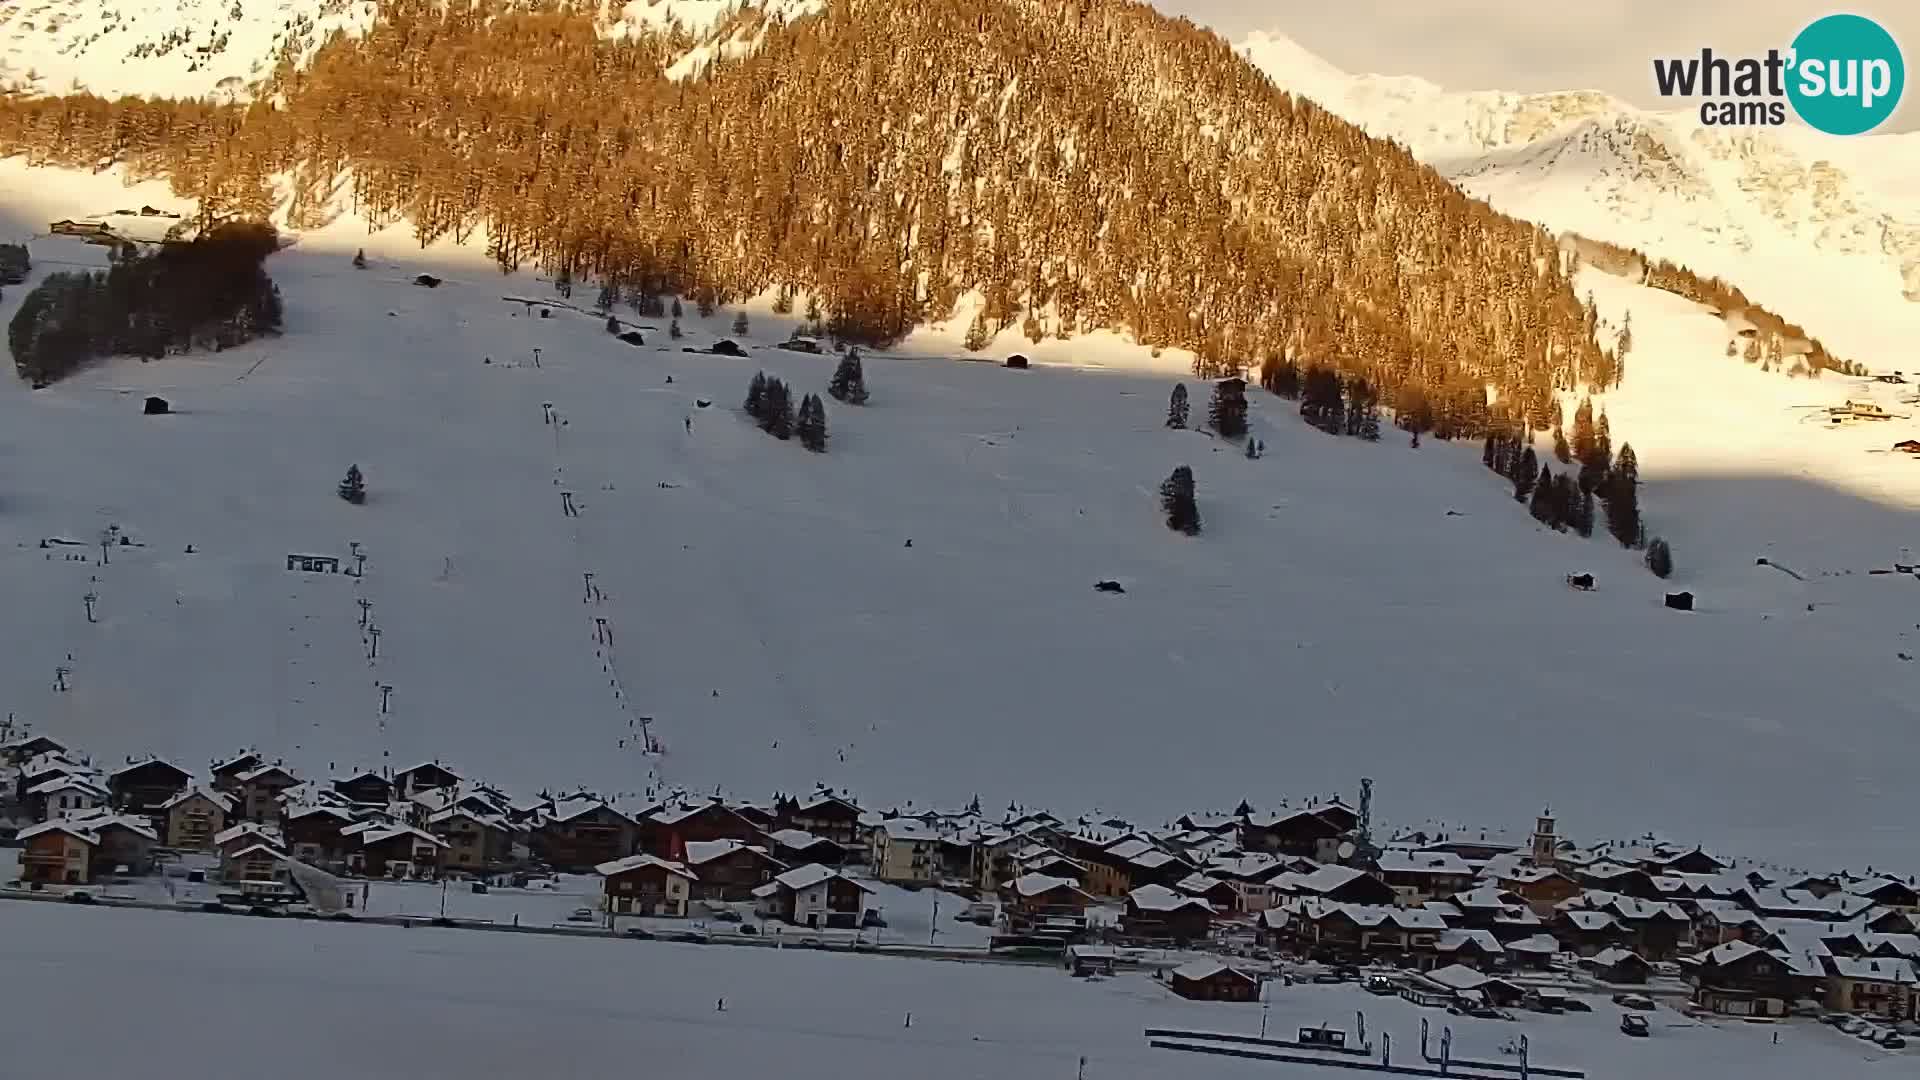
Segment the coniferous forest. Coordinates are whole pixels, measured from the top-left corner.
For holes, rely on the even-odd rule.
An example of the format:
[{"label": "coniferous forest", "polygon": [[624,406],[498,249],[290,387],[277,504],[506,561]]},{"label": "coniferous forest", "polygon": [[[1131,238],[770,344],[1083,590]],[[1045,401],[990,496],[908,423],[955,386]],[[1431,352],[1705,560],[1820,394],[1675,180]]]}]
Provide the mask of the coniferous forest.
[{"label": "coniferous forest", "polygon": [[65,272],[50,274],[25,297],[8,327],[8,345],[18,373],[38,388],[51,384],[94,358],[121,354],[153,359],[198,348],[220,350],[281,330],[280,294],[263,268],[264,259],[278,247],[274,229],[261,224],[231,223],[218,226],[188,244],[166,244],[145,255],[132,246],[119,250],[105,272]]},{"label": "coniferous forest", "polygon": [[1384,403],[1414,385],[1451,428],[1477,434],[1488,425],[1487,386],[1527,415],[1543,412],[1552,391],[1613,381],[1548,234],[1466,197],[1403,151],[1277,89],[1213,34],[1122,0],[908,4],[898,0],[841,0],[785,25],[753,10],[733,16],[760,46],[675,81],[666,69],[687,43],[658,35],[600,36],[591,15],[557,2],[393,0],[366,37],[334,39],[249,106],[76,97],[0,104],[0,150],[71,166],[118,160],[135,176],[166,176],[211,219],[264,216],[274,204],[269,177],[291,176],[291,225],[316,224],[338,186],[374,224],[410,221],[420,242],[484,235],[500,265],[616,282],[627,297],[683,295],[710,306],[781,287],[818,299],[828,331],[848,343],[890,343],[921,322],[946,318],[969,290],[984,296],[983,327],[1066,339],[1096,328],[1120,328],[1147,346],[1192,349],[1202,378],[1244,373],[1276,355],[1362,377]]}]

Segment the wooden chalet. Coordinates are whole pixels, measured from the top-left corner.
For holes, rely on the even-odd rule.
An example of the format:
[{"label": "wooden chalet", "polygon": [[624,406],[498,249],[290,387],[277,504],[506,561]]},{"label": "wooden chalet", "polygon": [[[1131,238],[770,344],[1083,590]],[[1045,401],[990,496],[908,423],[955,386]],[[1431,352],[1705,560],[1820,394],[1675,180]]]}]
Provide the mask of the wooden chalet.
[{"label": "wooden chalet", "polygon": [[410,826],[382,823],[356,833],[359,847],[349,858],[368,877],[405,877],[424,878],[436,876],[441,868],[441,859],[447,845],[432,834]]},{"label": "wooden chalet", "polygon": [[462,777],[435,762],[426,762],[396,773],[393,779],[394,786],[398,791],[406,793],[459,786]]},{"label": "wooden chalet", "polygon": [[213,846],[213,838],[229,826],[229,815],[235,810],[235,800],[226,793],[195,786],[175,796],[164,805],[166,846],[184,850],[210,850]]},{"label": "wooden chalet", "polygon": [[811,928],[855,929],[861,925],[872,891],[869,887],[846,876],[836,869],[818,864],[809,864],[783,872],[752,891],[761,916]]},{"label": "wooden chalet", "polygon": [[774,875],[788,869],[763,847],[733,840],[694,841],[685,845],[686,865],[696,877],[695,894],[702,899],[727,902],[748,900],[754,898],[754,890],[768,883]]},{"label": "wooden chalet", "polygon": [[1582,961],[1592,971],[1595,977],[1604,982],[1616,984],[1645,984],[1651,976],[1651,963],[1629,949],[1610,948]]},{"label": "wooden chalet", "polygon": [[[786,820],[778,821],[779,826],[800,830],[832,841],[847,849],[857,847],[863,838],[860,826],[861,809],[849,800],[828,792],[821,792],[809,799],[795,804]],[[698,837],[706,839],[716,839],[724,837]],[[730,837],[737,839],[752,839],[740,837]]]},{"label": "wooden chalet", "polygon": [[351,851],[358,848],[342,830],[356,823],[349,811],[334,806],[310,806],[291,811],[286,816],[283,830],[285,844],[293,856],[303,862],[327,869],[336,869],[344,866]]},{"label": "wooden chalet", "polygon": [[1746,942],[1731,942],[1700,953],[1685,962],[1693,985],[1692,1003],[1711,1012],[1739,1016],[1784,1016],[1789,1003],[1797,994],[1791,966],[1783,957]]},{"label": "wooden chalet", "polygon": [[1920,968],[1912,958],[1832,957],[1828,959],[1829,976],[1826,981],[1825,1006],[1830,1010],[1873,1016],[1885,1020],[1899,1021],[1920,1018]]},{"label": "wooden chalet", "polygon": [[334,779],[333,784],[334,789],[353,803],[364,806],[387,806],[392,802],[395,789],[393,783],[379,774],[371,771],[364,771],[348,777]]},{"label": "wooden chalet", "polygon": [[301,782],[290,770],[278,764],[266,764],[244,771],[235,776],[235,791],[240,801],[239,817],[247,821],[278,822],[281,816],[281,795],[288,789],[296,786]]},{"label": "wooden chalet", "polygon": [[143,875],[151,871],[153,864],[153,849],[159,842],[159,835],[152,826],[152,819],[141,815],[121,814],[100,814],[80,820],[76,823],[99,839],[92,853],[94,877],[120,873]]},{"label": "wooden chalet", "polygon": [[1571,877],[1556,868],[1533,865],[1520,865],[1500,875],[1497,879],[1499,887],[1519,897],[1537,914],[1543,917],[1551,916],[1562,903],[1584,891],[1582,886]]},{"label": "wooden chalet", "polygon": [[1273,815],[1250,815],[1239,829],[1241,847],[1247,851],[1259,851],[1312,859],[1322,862],[1332,862],[1343,837],[1352,826],[1339,823],[1344,819],[1337,815],[1330,819],[1326,812],[1334,810],[1332,806],[1318,810],[1300,809]]},{"label": "wooden chalet", "polygon": [[698,879],[685,865],[642,853],[600,864],[595,869],[602,877],[607,912],[617,915],[682,918],[687,917],[692,889]]},{"label": "wooden chalet", "polygon": [[814,864],[838,866],[845,862],[847,853],[843,845],[831,839],[799,829],[779,829],[767,835],[773,857],[791,866]]},{"label": "wooden chalet", "polygon": [[127,813],[158,815],[168,800],[189,786],[192,780],[190,774],[163,760],[149,759],[128,765],[110,775],[107,783],[115,806]]},{"label": "wooden chalet", "polygon": [[1210,901],[1178,892],[1165,886],[1155,884],[1143,886],[1128,893],[1121,921],[1122,932],[1130,938],[1159,940],[1170,939],[1181,946],[1210,937],[1215,913]]},{"label": "wooden chalet", "polygon": [[1198,961],[1175,969],[1168,976],[1168,988],[1176,995],[1192,1000],[1228,1002],[1253,1002],[1259,1000],[1260,980],[1255,976],[1216,961]]},{"label": "wooden chalet", "polygon": [[426,820],[426,830],[447,844],[442,856],[442,865],[448,870],[479,874],[492,873],[511,868],[515,864],[514,851],[515,833],[503,818],[474,811],[463,806],[457,806],[431,815]]},{"label": "wooden chalet", "polygon": [[1006,913],[1009,930],[1016,932],[1053,932],[1072,933],[1085,930],[1087,909],[1095,900],[1071,879],[1030,872],[1001,885],[1002,910]]},{"label": "wooden chalet", "polygon": [[91,882],[95,851],[100,843],[97,834],[67,821],[57,820],[22,829],[16,837],[23,845],[19,860],[20,881],[26,885],[49,884],[84,885]]},{"label": "wooden chalet", "polygon": [[760,843],[765,839],[763,830],[736,810],[717,801],[697,805],[666,807],[645,815],[637,827],[640,844],[645,851],[673,861],[684,861],[687,844],[730,839],[746,845]]},{"label": "wooden chalet", "polygon": [[240,786],[240,775],[260,767],[267,763],[257,752],[247,751],[212,766],[211,771],[213,788],[217,791],[229,793],[238,793]]},{"label": "wooden chalet", "polygon": [[601,863],[620,859],[634,853],[640,829],[633,820],[610,805],[596,798],[561,802],[531,833],[529,842],[533,858],[557,870],[582,873]]}]

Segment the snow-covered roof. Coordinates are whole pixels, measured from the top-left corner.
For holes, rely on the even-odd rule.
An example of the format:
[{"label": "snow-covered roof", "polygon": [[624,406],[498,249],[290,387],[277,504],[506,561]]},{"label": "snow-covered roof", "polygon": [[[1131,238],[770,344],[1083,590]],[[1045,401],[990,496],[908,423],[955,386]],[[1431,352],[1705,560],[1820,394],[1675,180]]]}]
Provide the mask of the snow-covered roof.
[{"label": "snow-covered roof", "polygon": [[806,889],[835,878],[847,881],[862,891],[870,893],[875,890],[865,884],[844,874],[840,870],[820,864],[812,863],[789,870],[773,878],[771,883],[792,890]]},{"label": "snow-covered roof", "polygon": [[1128,860],[1131,865],[1151,870],[1181,861],[1178,856],[1157,849],[1145,852]]},{"label": "snow-covered roof", "polygon": [[1144,911],[1170,912],[1189,907],[1197,907],[1210,913],[1214,910],[1210,901],[1199,897],[1186,895],[1158,884],[1149,884],[1135,889],[1127,894],[1127,900],[1137,908]]},{"label": "snow-covered roof", "polygon": [[1305,912],[1311,917],[1327,917],[1339,913],[1361,926],[1377,926],[1389,923],[1404,931],[1422,930],[1443,931],[1448,927],[1442,915],[1430,910],[1401,908],[1379,905],[1339,904],[1327,904]]},{"label": "snow-covered roof", "polygon": [[247,770],[238,774],[236,778],[239,782],[246,783],[265,778],[277,772],[282,774],[290,779],[297,780],[296,776],[291,770],[280,764],[265,764]]},{"label": "snow-covered roof", "polygon": [[162,804],[162,810],[169,810],[196,797],[203,798],[215,804],[224,812],[231,812],[234,807],[234,800],[225,793],[212,790],[200,785],[193,785],[181,791]]},{"label": "snow-covered roof", "polygon": [[258,855],[264,855],[283,860],[285,856],[281,851],[267,844],[254,844],[234,852],[229,857],[235,860],[244,859]]},{"label": "snow-covered roof", "polygon": [[134,771],[156,765],[160,765],[186,776],[192,776],[189,772],[180,768],[161,758],[150,756],[142,759],[138,759],[112,772],[109,777],[116,778]]},{"label": "snow-covered roof", "polygon": [[1511,893],[1497,888],[1483,886],[1469,891],[1455,894],[1449,899],[1462,910],[1495,910],[1517,905],[1523,902]]},{"label": "snow-covered roof", "polygon": [[1064,887],[1078,892],[1077,883],[1071,879],[1036,873],[1028,873],[1006,883],[1005,887],[1022,897],[1033,897]]},{"label": "snow-covered roof", "polygon": [[1325,894],[1333,891],[1360,877],[1366,876],[1363,871],[1350,867],[1328,864],[1319,867],[1310,873],[1293,878],[1293,884],[1303,891]]},{"label": "snow-covered roof", "polygon": [[384,823],[359,833],[362,845],[373,845],[404,836],[409,836],[416,842],[428,843],[435,847],[444,848],[450,846],[437,837],[414,827],[390,823]]},{"label": "snow-covered roof", "polygon": [[1510,868],[1503,867],[1496,872],[1494,868],[1494,862],[1490,862],[1486,873],[1496,876],[1498,880],[1515,882],[1521,884],[1532,884],[1555,877],[1567,877],[1564,873],[1556,868],[1531,865],[1514,865]]},{"label": "snow-covered roof", "polygon": [[1507,943],[1505,947],[1510,951],[1534,954],[1556,955],[1560,950],[1559,942],[1550,934],[1541,933]]},{"label": "snow-covered roof", "polygon": [[833,842],[801,829],[782,829],[769,834],[769,838],[780,846],[798,850],[807,848],[823,842],[831,843]]},{"label": "snow-covered roof", "polygon": [[351,814],[337,806],[316,804],[304,806],[287,808],[287,820],[300,820],[316,815],[325,815],[350,823],[354,820]]},{"label": "snow-covered roof", "polygon": [[24,841],[43,834],[59,832],[78,838],[91,845],[98,845],[101,841],[97,834],[83,827],[77,822],[64,819],[55,819],[21,829],[17,834],[17,839]]},{"label": "snow-covered roof", "polygon": [[231,826],[214,836],[214,844],[222,846],[248,835],[256,835],[276,843],[281,842],[281,836],[278,829],[258,822],[244,821]]},{"label": "snow-covered roof", "polygon": [[881,828],[888,840],[909,842],[934,841],[941,839],[939,831],[928,824],[912,818],[899,817],[885,820]]},{"label": "snow-covered roof", "polygon": [[147,819],[138,816],[109,813],[95,813],[74,819],[76,825],[91,832],[98,833],[109,828],[121,828],[154,843],[158,841],[158,835],[152,828]]},{"label": "snow-covered roof", "polygon": [[1754,954],[1766,951],[1748,942],[1742,941],[1731,941],[1720,945],[1699,954],[1693,959],[1710,966],[1722,966],[1736,962]]},{"label": "snow-covered roof", "polygon": [[1227,883],[1220,879],[1196,872],[1188,875],[1177,882],[1174,887],[1181,891],[1197,895],[1212,891],[1222,885]]},{"label": "snow-covered roof", "polygon": [[481,813],[458,806],[454,806],[430,815],[426,820],[429,825],[440,824],[460,818],[464,818],[487,828],[502,830],[510,829],[507,822],[498,815]]},{"label": "snow-covered roof", "polygon": [[1590,960],[1593,965],[1603,967],[1611,967],[1630,960],[1646,962],[1633,951],[1624,948],[1610,947],[1595,954]]},{"label": "snow-covered roof", "polygon": [[1471,990],[1476,989],[1494,980],[1489,976],[1466,966],[1456,964],[1440,967],[1426,973],[1426,978],[1442,986],[1458,991]]},{"label": "snow-covered roof", "polygon": [[648,854],[641,854],[598,864],[594,870],[604,877],[628,872],[645,867],[653,867],[692,880],[697,880],[697,876],[681,863],[671,861]]},{"label": "snow-covered roof", "polygon": [[1197,981],[1212,978],[1224,972],[1249,981],[1254,981],[1254,976],[1240,971],[1222,962],[1211,960],[1194,961],[1174,969],[1173,976],[1185,980]]},{"label": "snow-covered roof", "polygon": [[1148,852],[1156,850],[1152,844],[1146,840],[1136,837],[1128,837],[1111,844],[1103,849],[1105,853],[1121,860],[1129,860]]},{"label": "snow-covered roof", "polygon": [[48,795],[68,790],[77,790],[103,798],[109,793],[99,786],[83,778],[70,775],[63,775],[28,788],[27,793],[31,795]]},{"label": "snow-covered roof", "polygon": [[771,861],[771,857],[765,848],[730,839],[708,841],[692,841],[685,844],[686,859],[689,864],[695,866],[741,851],[749,851],[760,857]]},{"label": "snow-covered roof", "polygon": [[1436,950],[1443,952],[1451,952],[1472,945],[1489,954],[1498,954],[1505,951],[1504,946],[1487,930],[1466,930],[1450,929],[1441,932],[1436,940]]},{"label": "snow-covered roof", "polygon": [[1379,869],[1384,873],[1427,875],[1472,876],[1473,870],[1462,857],[1451,852],[1396,852],[1388,851],[1381,854],[1378,860]]},{"label": "snow-covered roof", "polygon": [[556,805],[552,819],[563,823],[603,809],[624,819],[627,817],[610,804],[601,799],[580,799],[582,800],[563,801]]},{"label": "snow-covered roof", "polygon": [[1838,977],[1854,980],[1871,981],[1912,986],[1920,983],[1920,976],[1912,960],[1904,958],[1895,959],[1870,957],[1854,958],[1837,956],[1832,958],[1833,973]]},{"label": "snow-covered roof", "polygon": [[1566,918],[1579,930],[1591,932],[1609,929],[1617,925],[1614,915],[1608,912],[1584,910],[1565,911]]}]

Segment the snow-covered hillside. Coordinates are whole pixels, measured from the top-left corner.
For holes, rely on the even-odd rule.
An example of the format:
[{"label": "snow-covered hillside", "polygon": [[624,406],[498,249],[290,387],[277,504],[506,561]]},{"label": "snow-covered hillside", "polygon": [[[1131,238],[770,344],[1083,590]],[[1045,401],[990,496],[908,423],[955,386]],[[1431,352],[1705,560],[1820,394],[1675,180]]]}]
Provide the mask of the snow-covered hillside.
[{"label": "snow-covered hillside", "polygon": [[[591,309],[539,318],[514,296],[554,297],[528,275],[502,277],[474,248],[417,252],[404,226],[370,238],[346,217],[271,261],[286,296],[287,336],[223,353],[103,365],[41,392],[0,383],[0,593],[0,700],[34,724],[106,755],[159,751],[190,765],[248,743],[316,772],[438,757],[519,790],[576,785],[640,792],[650,779],[755,793],[843,783],[873,801],[1020,801],[1158,817],[1199,804],[1353,790],[1361,774],[1377,779],[1382,815],[1513,824],[1546,804],[1588,835],[1680,830],[1734,853],[1824,865],[1905,858],[1908,839],[1885,811],[1917,743],[1911,680],[1912,577],[1865,575],[1901,557],[1913,514],[1834,489],[1829,479],[1862,468],[1893,489],[1914,462],[1864,454],[1861,435],[1785,426],[1729,437],[1684,421],[1784,417],[1775,387],[1841,398],[1856,388],[1751,375],[1702,337],[1720,324],[1639,286],[1593,281],[1609,314],[1631,304],[1637,339],[1628,385],[1667,358],[1672,375],[1613,418],[1642,453],[1649,521],[1672,537],[1697,613],[1664,611],[1661,585],[1618,548],[1536,530],[1470,447],[1328,438],[1263,393],[1251,400],[1264,460],[1161,423],[1183,357],[1154,358],[1105,338],[1047,342],[1032,372],[953,360],[958,327],[932,329],[868,365],[871,405],[830,408],[831,450],[822,457],[760,434],[736,410],[749,376],[760,368],[821,392],[833,360],[774,349],[792,323],[753,307],[750,359],[684,353],[653,326],[640,349],[611,338]],[[29,174],[5,162],[2,234],[34,233],[50,220],[169,200],[156,184],[122,190],[110,175]],[[1186,539],[1160,525],[1153,492],[1179,463],[1195,467],[1205,534]],[[354,541],[369,555],[364,580],[287,571],[289,553],[347,556]],[[98,248],[44,236],[32,242],[36,274],[99,261]],[[350,462],[366,471],[371,498],[356,508],[332,490]],[[689,346],[728,332],[725,312],[686,319]],[[133,540],[98,567],[86,555],[109,524]],[[355,600],[365,597],[382,634],[372,663]],[[644,715],[667,750],[650,759],[635,736]],[[145,394],[167,396],[176,415],[141,417]],[[1563,575],[1593,570],[1598,592],[1567,590]],[[1752,565],[1763,554],[1797,570],[1804,582]],[[437,290],[409,283],[423,269],[447,278]]]},{"label": "snow-covered hillside", "polygon": [[1503,212],[1641,249],[1734,282],[1755,301],[1806,327],[1840,355],[1877,367],[1900,368],[1920,327],[1920,133],[1835,139],[1802,127],[1729,131],[1701,127],[1691,114],[1643,111],[1592,90],[1532,95],[1493,91],[1451,92],[1419,78],[1345,74],[1283,36],[1260,33],[1241,43],[1239,51],[1283,87],[1302,94],[1377,136],[1394,139],[1465,189]]},{"label": "snow-covered hillside", "polygon": [[[302,63],[334,33],[360,34],[378,18],[377,0],[24,0],[0,6],[0,91],[52,96],[85,90],[111,99],[122,95],[245,100],[284,55]],[[773,19],[795,19],[818,9],[822,0],[601,0],[599,26],[607,36],[680,32],[695,41],[674,70],[693,74],[716,54],[737,56],[756,47],[761,35],[756,29],[728,30],[730,16],[754,9]]]}]

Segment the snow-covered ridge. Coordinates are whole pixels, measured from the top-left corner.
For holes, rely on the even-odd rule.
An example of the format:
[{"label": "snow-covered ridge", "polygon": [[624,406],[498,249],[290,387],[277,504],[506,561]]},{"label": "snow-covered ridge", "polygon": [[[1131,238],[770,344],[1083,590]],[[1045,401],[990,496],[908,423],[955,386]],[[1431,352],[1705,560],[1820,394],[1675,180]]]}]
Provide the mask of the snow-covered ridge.
[{"label": "snow-covered ridge", "polygon": [[[111,98],[126,95],[245,101],[285,54],[303,63],[336,32],[359,35],[372,26],[381,11],[378,0],[27,0],[0,5],[0,93],[53,96],[84,91]],[[757,10],[769,20],[790,20],[821,10],[822,0],[603,0],[599,22],[602,34],[614,39],[645,34],[682,34],[694,43],[673,69],[679,75],[695,73],[713,59],[752,52],[764,34],[764,21],[738,29],[736,15]]]},{"label": "snow-covered ridge", "polygon": [[375,0],[27,0],[0,6],[0,91],[55,96],[84,90],[103,96],[206,97],[244,98],[250,86],[270,75],[280,56],[289,51],[302,60],[335,32],[362,33],[378,14]]},{"label": "snow-covered ridge", "polygon": [[1734,281],[1754,300],[1803,325],[1841,355],[1877,366],[1899,367],[1907,344],[1920,330],[1920,156],[1920,133],[1837,139],[1800,127],[1731,130],[1702,127],[1691,113],[1642,110],[1604,93],[1583,90],[1538,94],[1448,90],[1418,78],[1346,74],[1282,36],[1259,33],[1240,43],[1238,51],[1282,86],[1314,101],[1377,136],[1396,140],[1461,186],[1503,212],[1634,247]]}]

